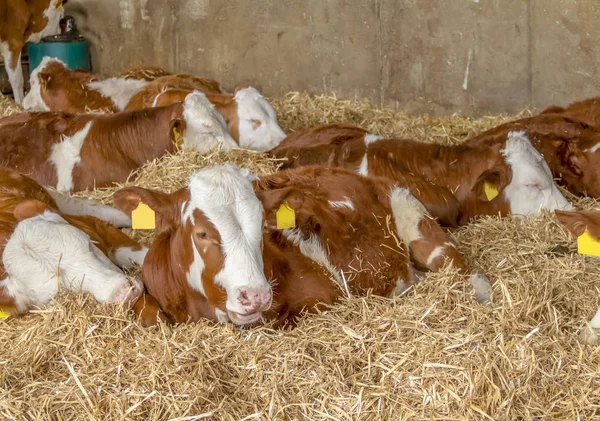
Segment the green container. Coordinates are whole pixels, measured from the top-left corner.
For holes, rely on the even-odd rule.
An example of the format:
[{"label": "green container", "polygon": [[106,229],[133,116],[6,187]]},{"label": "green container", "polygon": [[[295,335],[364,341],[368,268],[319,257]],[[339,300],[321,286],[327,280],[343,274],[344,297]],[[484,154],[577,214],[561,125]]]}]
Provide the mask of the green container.
[{"label": "green container", "polygon": [[79,41],[56,42],[46,42],[42,41],[38,43],[27,43],[29,57],[29,73],[31,73],[40,63],[45,56],[57,58],[63,61],[69,69],[80,69],[86,71],[91,71],[90,61],[89,46],[87,40],[77,40]]}]

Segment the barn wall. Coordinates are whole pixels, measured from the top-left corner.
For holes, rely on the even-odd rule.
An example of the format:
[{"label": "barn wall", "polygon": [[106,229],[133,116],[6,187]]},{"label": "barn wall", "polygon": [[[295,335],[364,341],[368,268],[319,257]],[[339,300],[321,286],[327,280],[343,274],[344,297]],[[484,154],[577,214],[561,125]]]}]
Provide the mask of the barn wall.
[{"label": "barn wall", "polygon": [[552,104],[563,104],[599,94],[600,34],[600,1],[593,0],[188,0],[70,0],[66,11],[76,16],[83,32],[93,43],[93,67],[105,76],[135,65],[152,64],[174,71],[188,72],[216,78],[229,90],[238,84],[252,84],[268,95],[275,96],[291,90],[306,90],[313,93],[334,92],[342,98],[365,97],[387,104],[396,104],[412,113],[448,114],[457,112],[472,115],[494,112],[515,112],[529,105],[539,108]]}]

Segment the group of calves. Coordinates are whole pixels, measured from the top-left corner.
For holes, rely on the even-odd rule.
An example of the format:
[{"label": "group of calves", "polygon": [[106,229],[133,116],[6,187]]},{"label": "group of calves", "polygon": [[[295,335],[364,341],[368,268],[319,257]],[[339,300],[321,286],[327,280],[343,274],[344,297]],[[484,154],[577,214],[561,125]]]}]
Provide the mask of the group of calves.
[{"label": "group of calves", "polygon": [[[47,58],[31,73],[31,89],[22,102],[28,112],[0,119],[0,147],[4,168],[0,168],[0,210],[2,250],[0,309],[15,314],[49,302],[60,288],[88,291],[100,302],[130,302],[145,326],[161,321],[175,323],[209,319],[249,326],[263,319],[278,326],[291,325],[303,311],[313,311],[345,294],[398,295],[423,278],[425,271],[437,271],[450,262],[473,288],[476,301],[490,302],[490,286],[486,276],[469,268],[443,228],[458,227],[481,215],[534,215],[543,209],[554,210],[559,220],[578,237],[586,230],[600,239],[600,217],[593,212],[574,211],[554,181],[574,194],[599,197],[600,101],[588,100],[565,109],[553,107],[536,116],[507,123],[451,147],[400,139],[386,139],[354,126],[331,124],[314,127],[285,136],[268,101],[253,88],[237,89],[233,95],[222,92],[218,82],[184,74],[170,74],[158,68],[137,69],[104,81],[87,72],[67,69],[60,60]],[[206,152],[218,146],[223,149],[248,148],[284,159],[282,171],[261,178],[230,164],[207,167],[192,175],[188,186],[170,193],[129,186],[114,193],[114,208],[68,196],[68,192],[126,181],[131,171],[156,158],[176,150]],[[117,229],[131,226],[131,217],[144,205],[154,213],[155,237],[149,248],[140,245]],[[135,264],[142,265],[142,280],[123,273]],[[590,323],[591,328],[600,329],[600,310]]]}]

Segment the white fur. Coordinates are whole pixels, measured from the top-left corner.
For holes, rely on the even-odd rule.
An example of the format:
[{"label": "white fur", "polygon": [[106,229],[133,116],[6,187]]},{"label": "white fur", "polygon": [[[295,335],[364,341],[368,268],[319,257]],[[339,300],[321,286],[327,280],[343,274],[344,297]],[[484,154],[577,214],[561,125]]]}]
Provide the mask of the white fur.
[{"label": "white fur", "polygon": [[90,240],[86,234],[69,224],[56,213],[47,211],[43,213],[19,222],[7,242],[2,257],[3,263],[8,276],[0,282],[10,296],[14,297],[18,310],[23,311],[34,305],[41,305],[49,302],[56,294],[60,287],[72,291],[80,290],[91,293],[99,302],[118,302],[139,297],[143,289],[141,282],[137,280],[130,281]]},{"label": "white fur", "polygon": [[61,142],[52,146],[52,151],[49,159],[56,168],[57,180],[57,190],[62,191],[71,191],[74,186],[72,173],[74,168],[80,161],[80,154],[83,143],[92,125],[92,121],[90,121],[78,132],[71,136],[62,136]]},{"label": "white fur", "polygon": [[149,83],[144,80],[116,78],[110,78],[100,81],[90,82],[86,83],[89,88],[97,91],[104,97],[110,99],[119,110],[123,110],[128,104],[132,96],[147,84]]},{"label": "white fur", "polygon": [[186,123],[186,128],[183,134],[183,148],[197,151],[202,153],[206,153],[220,144],[222,145],[222,150],[230,150],[239,146],[227,131],[227,126],[223,117],[208,100],[204,93],[198,91],[194,91],[186,96],[184,103],[183,117]]},{"label": "white fur", "polygon": [[595,315],[589,323],[590,327],[594,328],[595,329],[600,329],[600,310],[599,308]]},{"label": "white fur", "polygon": [[355,207],[353,203],[350,199],[346,197],[346,200],[338,201],[333,201],[329,200],[328,203],[334,208],[346,208],[351,210],[355,210]]},{"label": "white fur", "polygon": [[319,239],[315,234],[311,234],[307,241],[301,231],[297,228],[283,229],[284,236],[295,245],[298,246],[302,254],[327,270],[340,288],[344,288],[345,283],[340,274],[340,270],[334,265],[330,261],[322,244]]},{"label": "white fur", "polygon": [[594,153],[599,149],[600,149],[600,143],[598,143],[592,147],[585,150],[583,151],[587,152]]},{"label": "white fur", "polygon": [[[191,245],[193,253],[193,259],[191,264],[186,274],[186,278],[189,285],[194,289],[204,295],[205,295],[204,287],[202,281],[202,274],[205,268],[205,264],[201,256],[196,247],[192,238],[190,238]],[[192,222],[193,223],[193,218],[191,218]]]},{"label": "white fur", "polygon": [[373,143],[383,138],[384,137],[372,134],[367,134],[364,139],[365,143],[365,154],[362,160],[358,170],[358,174],[364,177],[368,177],[368,146]]},{"label": "white fur", "polygon": [[475,300],[481,303],[490,303],[491,286],[488,279],[483,274],[475,273],[469,276],[469,281],[473,287],[474,291],[474,296]]},{"label": "white fur", "polygon": [[408,189],[395,187],[390,193],[390,202],[397,232],[405,246],[410,246],[411,242],[422,239],[423,237],[418,227],[420,221],[428,215],[427,211],[420,201],[413,196]]},{"label": "white fur", "polygon": [[36,43],[40,42],[41,38],[48,36],[55,35],[60,33],[60,20],[64,15],[64,7],[58,8],[56,7],[55,0],[51,0],[48,8],[44,11],[43,15],[47,18],[48,22],[41,32],[36,33],[32,33],[27,40],[31,42]]},{"label": "white fur", "polygon": [[[279,145],[286,136],[278,124],[275,111],[270,103],[253,87],[250,87],[240,90],[236,93],[234,98],[237,104],[237,113],[239,120],[239,145],[243,148],[264,152],[272,149]],[[259,127],[253,130],[252,119],[261,123]]]},{"label": "white fur", "polygon": [[132,269],[135,264],[142,266],[146,255],[148,251],[148,247],[143,246],[138,250],[134,250],[133,247],[120,247],[116,249],[110,259],[118,266],[123,269]]},{"label": "white fur", "polygon": [[131,227],[131,218],[121,211],[115,208],[101,204],[90,199],[78,198],[69,196],[49,188],[45,188],[54,199],[60,212],[69,215],[91,215],[110,223],[119,228]]},{"label": "white fur", "polygon": [[435,247],[428,258],[426,263],[429,268],[437,258],[441,256],[444,256],[444,251],[446,247],[445,245],[441,245],[443,246],[439,246]]},{"label": "white fur", "polygon": [[230,319],[226,312],[224,312],[221,310],[217,308],[215,308],[215,316],[216,316],[218,321],[222,323],[227,323],[231,320]]},{"label": "white fur", "polygon": [[512,179],[509,185],[504,189],[503,194],[510,207],[511,214],[522,216],[538,214],[542,208],[550,210],[561,209],[565,210],[572,209],[571,205],[558,189],[554,182],[550,169],[543,158],[532,145],[524,132],[509,132],[504,149],[501,152],[512,171]]},{"label": "white fur", "polygon": [[9,65],[12,61],[12,54],[6,42],[2,42],[0,45],[0,52],[4,59],[5,67],[13,92],[14,99],[17,104],[21,104],[23,100],[24,90],[24,82],[21,61],[21,56],[20,51],[16,66],[13,70]]},{"label": "white fur", "polygon": [[65,67],[67,67],[65,63],[57,58],[45,56],[37,67],[31,72],[30,79],[30,89],[23,101],[23,107],[28,111],[51,111],[47,105],[43,100],[41,96],[41,85],[39,81],[39,75],[50,63],[55,62],[59,63]]},{"label": "white fur", "polygon": [[[192,214],[196,209],[201,211],[220,233],[221,245],[225,259],[222,270],[215,277],[215,283],[225,289],[227,293],[226,309],[240,314],[245,312],[238,300],[240,292],[250,288],[270,291],[271,287],[265,277],[261,250],[263,207],[253,190],[252,181],[257,178],[248,171],[227,164],[222,166],[214,166],[202,169],[193,175],[189,184],[190,200],[183,210],[182,221],[191,221]],[[188,281],[193,288],[202,292],[201,279],[204,263],[194,245],[194,261],[188,274]]]}]

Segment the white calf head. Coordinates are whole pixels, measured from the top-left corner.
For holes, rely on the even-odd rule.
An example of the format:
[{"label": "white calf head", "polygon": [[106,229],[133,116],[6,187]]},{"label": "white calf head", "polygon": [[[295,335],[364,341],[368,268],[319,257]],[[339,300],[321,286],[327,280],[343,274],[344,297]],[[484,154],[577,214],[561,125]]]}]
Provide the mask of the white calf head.
[{"label": "white calf head", "polygon": [[511,168],[512,179],[504,191],[504,196],[509,204],[511,213],[522,216],[536,214],[542,209],[554,210],[559,209],[572,209],[571,205],[561,193],[554,182],[550,169],[544,159],[537,151],[523,132],[510,132],[507,137],[506,145],[501,151],[507,164]]},{"label": "white calf head", "polygon": [[234,139],[230,136],[224,119],[214,106],[207,98],[203,92],[195,91],[186,96],[183,107],[183,117],[184,123],[181,129],[183,133],[183,148],[194,150],[204,153],[215,147],[220,143],[223,150],[229,150],[238,146]]},{"label": "white calf head", "polygon": [[239,122],[239,143],[242,148],[250,149],[258,151],[268,151],[276,147],[286,136],[282,129],[279,127],[275,111],[269,102],[254,88],[249,87],[237,90],[234,98],[237,104],[237,110]]}]

